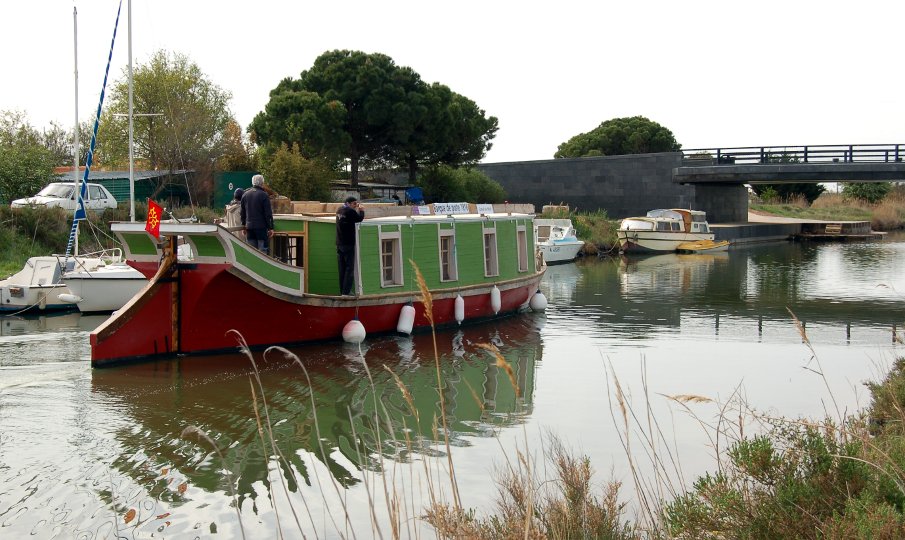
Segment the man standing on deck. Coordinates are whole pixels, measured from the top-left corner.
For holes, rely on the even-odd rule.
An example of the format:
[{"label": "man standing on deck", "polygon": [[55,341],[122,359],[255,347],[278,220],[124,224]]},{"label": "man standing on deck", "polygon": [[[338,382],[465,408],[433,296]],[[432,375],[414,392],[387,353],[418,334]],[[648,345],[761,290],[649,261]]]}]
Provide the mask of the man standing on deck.
[{"label": "man standing on deck", "polygon": [[351,295],[354,281],[354,270],[356,235],[355,224],[361,222],[364,218],[364,211],[354,196],[349,196],[341,207],[336,210],[336,242],[338,257],[340,291],[342,295]]},{"label": "man standing on deck", "polygon": [[270,198],[263,187],[264,179],[261,174],[252,176],[252,187],[244,192],[241,199],[241,221],[245,231],[247,243],[265,254],[269,254],[269,240],[273,235],[274,223]]}]

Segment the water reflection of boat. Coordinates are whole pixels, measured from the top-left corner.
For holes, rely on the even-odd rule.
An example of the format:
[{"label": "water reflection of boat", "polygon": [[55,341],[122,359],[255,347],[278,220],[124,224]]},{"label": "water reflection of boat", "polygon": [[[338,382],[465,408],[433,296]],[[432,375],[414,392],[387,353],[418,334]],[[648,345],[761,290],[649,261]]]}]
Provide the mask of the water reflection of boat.
[{"label": "water reflection of boat", "polygon": [[576,287],[582,276],[582,272],[575,263],[549,266],[541,284],[551,305],[567,304],[571,302],[574,296]]},{"label": "water reflection of boat", "polygon": [[640,258],[621,257],[619,268],[621,291],[623,295],[645,293],[655,288],[660,294],[670,292],[682,293],[705,286],[714,265],[718,262],[728,261],[729,255],[725,252],[717,252],[702,254],[688,254],[670,253]]},{"label": "water reflection of boat", "polygon": [[[325,466],[342,486],[350,486],[360,482],[359,470],[378,468],[379,459],[405,459],[413,453],[435,454],[443,448],[435,439],[435,423],[440,414],[431,335],[418,335],[412,338],[385,337],[370,341],[364,353],[372,383],[355,346],[345,345],[338,356],[336,345],[312,345],[299,350],[310,377],[310,386],[301,368],[271,353],[264,362],[261,352],[255,355],[276,443],[291,467],[308,483],[311,468]],[[152,451],[162,464],[173,463],[197,486],[211,492],[222,489],[220,461],[209,447],[201,443],[198,450],[208,456],[192,455],[178,439],[185,426],[198,425],[215,440],[239,479],[239,494],[255,498],[255,484],[268,483],[268,458],[262,456],[253,400],[249,388],[250,361],[242,355],[222,355],[209,361],[177,359],[96,371],[91,373],[93,390],[118,406],[129,419],[115,435],[121,444],[123,456]],[[540,340],[531,316],[437,335],[444,396],[453,446],[469,446],[469,439],[518,422],[532,410],[535,367],[541,355]],[[505,370],[496,366],[494,359],[473,344],[494,341],[511,367],[522,396],[517,395]],[[133,471],[129,459],[117,460],[125,475],[144,475],[151,463]],[[400,390],[393,373],[410,392],[415,414]],[[280,464],[290,483],[297,479]],[[317,406],[316,417],[311,408],[312,397]]]},{"label": "water reflection of boat", "polygon": [[80,331],[91,331],[102,323],[109,316],[105,315],[84,315],[78,312],[59,312],[35,315],[0,316],[0,336],[7,336],[51,332]]}]

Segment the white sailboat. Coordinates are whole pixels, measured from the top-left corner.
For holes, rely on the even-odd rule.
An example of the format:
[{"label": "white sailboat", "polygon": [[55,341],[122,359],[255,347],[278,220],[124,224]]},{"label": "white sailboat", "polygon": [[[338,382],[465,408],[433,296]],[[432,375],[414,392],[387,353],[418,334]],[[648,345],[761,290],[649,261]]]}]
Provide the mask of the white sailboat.
[{"label": "white sailboat", "polygon": [[[110,249],[94,253],[78,254],[78,222],[85,218],[83,189],[90,171],[92,149],[89,153],[84,182],[80,177],[79,168],[78,90],[77,10],[74,6],[73,11],[74,28],[75,84],[75,119],[73,160],[75,189],[73,195],[76,199],[72,228],[66,254],[35,257],[29,258],[22,270],[4,280],[0,280],[0,313],[13,313],[57,311],[78,309],[83,312],[110,312],[120,308],[147,284],[147,279],[142,274],[125,263],[120,249]],[[131,79],[131,54],[130,50],[130,83]],[[134,202],[131,213],[134,221]],[[130,184],[132,178],[130,164]]]},{"label": "white sailboat", "polygon": [[[71,262],[67,260],[60,281],[68,287],[69,292],[60,295],[61,299],[74,303],[81,312],[101,312],[114,311],[120,308],[147,284],[145,276],[124,262],[121,249],[115,249],[82,256],[76,255]],[[131,2],[129,2],[129,101],[130,195],[130,219],[134,222],[134,181],[132,147],[132,114],[131,27]],[[76,125],[74,143],[74,158],[77,193],[82,194],[82,185],[79,180],[78,169],[79,144],[78,139],[78,75],[76,54],[75,88],[76,100]],[[90,170],[90,157],[93,151],[93,146],[86,167],[86,181]],[[78,204],[73,227],[77,231],[78,223]],[[77,232],[74,241],[77,249]],[[96,121],[99,121],[100,107]]]}]

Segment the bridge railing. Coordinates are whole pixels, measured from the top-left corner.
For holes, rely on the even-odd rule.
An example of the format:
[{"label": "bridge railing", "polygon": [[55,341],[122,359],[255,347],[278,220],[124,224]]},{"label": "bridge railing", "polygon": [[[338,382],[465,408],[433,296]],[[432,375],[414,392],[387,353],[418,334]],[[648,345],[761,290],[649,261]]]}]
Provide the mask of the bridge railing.
[{"label": "bridge railing", "polygon": [[854,163],[901,162],[905,157],[905,144],[861,144],[857,145],[828,145],[740,147],[693,149],[683,150],[685,161],[692,165],[699,160],[709,160],[709,164],[769,164],[792,163]]}]

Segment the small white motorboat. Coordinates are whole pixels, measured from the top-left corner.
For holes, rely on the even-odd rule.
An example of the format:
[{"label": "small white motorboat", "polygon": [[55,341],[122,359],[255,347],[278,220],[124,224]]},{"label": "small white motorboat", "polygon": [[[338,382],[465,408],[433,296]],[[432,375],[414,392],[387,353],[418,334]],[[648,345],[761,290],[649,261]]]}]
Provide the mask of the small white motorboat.
[{"label": "small white motorboat", "polygon": [[30,257],[26,262],[22,270],[0,281],[0,312],[5,314],[37,311],[70,310],[75,309],[75,305],[70,301],[64,299],[71,297],[71,292],[67,286],[60,281],[62,270],[59,259],[55,256]]},{"label": "small white motorboat", "polygon": [[548,219],[542,218],[534,220],[534,227],[536,242],[546,264],[568,263],[575,260],[584,245],[584,241],[578,239],[570,219]]}]

